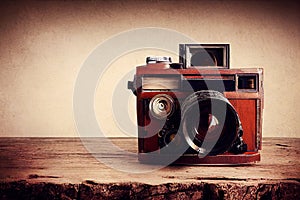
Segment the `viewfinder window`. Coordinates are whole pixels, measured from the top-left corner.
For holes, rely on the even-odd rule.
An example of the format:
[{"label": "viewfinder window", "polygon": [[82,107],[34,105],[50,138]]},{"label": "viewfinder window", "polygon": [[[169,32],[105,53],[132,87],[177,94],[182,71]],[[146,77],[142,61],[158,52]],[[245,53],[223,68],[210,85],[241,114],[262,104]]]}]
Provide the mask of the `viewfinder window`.
[{"label": "viewfinder window", "polygon": [[245,76],[238,76],[238,89],[248,89],[255,90],[257,89],[256,84],[257,86],[257,76],[255,75],[249,75]]}]

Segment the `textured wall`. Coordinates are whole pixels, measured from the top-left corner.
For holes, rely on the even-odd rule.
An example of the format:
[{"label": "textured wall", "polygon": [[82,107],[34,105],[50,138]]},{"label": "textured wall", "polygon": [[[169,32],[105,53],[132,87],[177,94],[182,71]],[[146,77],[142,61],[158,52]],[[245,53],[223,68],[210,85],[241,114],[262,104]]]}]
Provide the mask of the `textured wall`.
[{"label": "textured wall", "polygon": [[[72,109],[72,97],[74,84],[81,65],[90,53],[97,45],[113,35],[126,30],[148,26],[155,27],[169,28],[183,33],[202,43],[231,43],[231,67],[253,67],[262,66],[265,70],[265,106],[263,136],[277,136],[300,137],[299,119],[300,105],[299,98],[300,78],[299,67],[300,59],[299,55],[300,43],[300,20],[299,7],[296,2],[274,1],[191,1],[174,2],[168,1],[151,1],[151,3],[136,1],[107,2],[95,1],[47,1],[27,2],[1,1],[0,6],[0,130],[0,136],[77,136]],[[146,55],[163,53],[150,51],[133,52],[121,58],[112,64],[112,70],[108,70],[101,83],[96,95],[96,102],[101,97],[100,93],[105,92],[109,93],[111,84],[116,82],[120,74],[132,69],[137,65],[143,64]],[[98,119],[106,124],[104,128],[108,136],[115,136],[118,131],[111,117],[109,98],[102,104],[107,104],[107,110],[96,111]],[[95,104],[96,109],[103,106]]]}]

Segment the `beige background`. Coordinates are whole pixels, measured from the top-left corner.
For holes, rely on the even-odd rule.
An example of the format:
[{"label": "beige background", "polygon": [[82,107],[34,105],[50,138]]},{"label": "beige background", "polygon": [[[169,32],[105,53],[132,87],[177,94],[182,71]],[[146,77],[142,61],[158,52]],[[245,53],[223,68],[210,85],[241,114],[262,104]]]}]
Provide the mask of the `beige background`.
[{"label": "beige background", "polygon": [[[116,34],[130,29],[150,26],[172,29],[187,35],[202,43],[231,43],[231,67],[265,67],[265,106],[263,132],[263,136],[271,136],[300,137],[299,119],[300,105],[299,101],[300,75],[299,71],[300,29],[300,21],[299,6],[292,2],[274,1],[151,1],[151,3],[136,1],[107,2],[95,1],[84,2],[80,1],[46,1],[18,3],[1,1],[0,8],[0,136],[78,136],[73,118],[72,103],[73,87],[78,73],[82,64],[89,54],[97,45]],[[111,112],[111,87],[127,72],[134,69],[136,65],[144,64],[145,56],[150,55],[164,55],[168,53],[154,50],[134,52],[123,56],[116,60],[106,72],[97,89],[95,105],[98,120],[104,125],[105,134],[109,136],[123,136],[113,120]],[[132,97],[130,113],[134,121],[134,106]],[[102,105],[98,103],[100,98],[104,99]]]}]

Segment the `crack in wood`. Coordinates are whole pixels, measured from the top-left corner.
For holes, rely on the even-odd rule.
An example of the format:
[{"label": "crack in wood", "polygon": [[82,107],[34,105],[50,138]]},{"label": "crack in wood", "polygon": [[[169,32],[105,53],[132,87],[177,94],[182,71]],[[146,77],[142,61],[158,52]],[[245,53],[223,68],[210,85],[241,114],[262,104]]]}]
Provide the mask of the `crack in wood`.
[{"label": "crack in wood", "polygon": [[59,176],[54,176],[46,175],[48,176],[34,174],[30,174],[28,177],[28,179],[32,179],[45,178],[52,178],[56,179],[57,178],[62,178]]},{"label": "crack in wood", "polygon": [[292,147],[290,146],[285,144],[281,144],[277,143],[274,145],[284,147]]}]

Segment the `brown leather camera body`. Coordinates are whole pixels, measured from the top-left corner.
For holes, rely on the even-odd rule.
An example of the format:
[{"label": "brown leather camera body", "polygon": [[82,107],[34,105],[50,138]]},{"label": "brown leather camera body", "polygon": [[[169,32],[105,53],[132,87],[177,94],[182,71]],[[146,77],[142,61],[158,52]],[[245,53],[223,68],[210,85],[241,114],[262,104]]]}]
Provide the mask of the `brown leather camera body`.
[{"label": "brown leather camera body", "polygon": [[[231,164],[252,163],[260,160],[260,155],[262,131],[263,97],[263,68],[255,68],[229,69],[228,60],[225,60],[228,66],[188,66],[188,61],[184,65],[171,63],[169,58],[147,59],[147,65],[137,67],[134,81],[129,83],[129,87],[136,95],[138,130],[138,153],[140,162],[161,164],[161,160],[169,160],[168,162],[180,164]],[[208,46],[206,50],[214,50],[215,46]],[[184,57],[181,52],[180,58]],[[225,49],[227,54],[229,49]],[[207,54],[210,59],[211,54]]]}]

